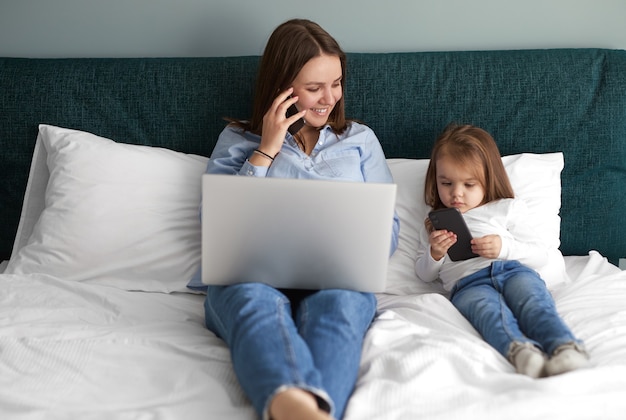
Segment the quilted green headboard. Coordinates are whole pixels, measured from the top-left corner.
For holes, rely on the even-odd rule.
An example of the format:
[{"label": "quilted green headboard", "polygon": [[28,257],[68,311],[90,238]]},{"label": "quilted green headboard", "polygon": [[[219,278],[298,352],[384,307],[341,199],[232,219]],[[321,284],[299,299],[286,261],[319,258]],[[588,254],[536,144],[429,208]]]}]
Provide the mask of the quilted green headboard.
[{"label": "quilted green headboard", "polygon": [[[562,179],[562,252],[567,255],[584,255],[591,249],[597,250],[614,262],[626,255],[626,225],[622,223],[626,204],[626,51],[594,49],[349,54],[346,87],[347,116],[364,121],[375,130],[388,157],[426,158],[436,134],[450,121],[472,123],[484,127],[494,135],[503,153],[563,151],[566,158]],[[28,59],[0,58],[0,254],[0,261],[10,257],[39,122],[88,131],[122,142],[160,146],[191,153],[209,155],[224,124],[223,116],[248,118],[258,57],[227,57],[221,58]]]}]

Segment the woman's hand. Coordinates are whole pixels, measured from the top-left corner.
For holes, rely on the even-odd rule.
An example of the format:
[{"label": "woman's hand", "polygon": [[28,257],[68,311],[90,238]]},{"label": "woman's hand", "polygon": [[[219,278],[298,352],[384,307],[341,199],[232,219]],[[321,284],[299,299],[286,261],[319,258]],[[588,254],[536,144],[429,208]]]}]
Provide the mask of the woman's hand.
[{"label": "woman's hand", "polygon": [[306,110],[297,113],[288,118],[286,116],[287,109],[298,101],[298,96],[288,97],[293,93],[293,88],[289,88],[278,95],[273,102],[270,108],[263,117],[263,125],[261,141],[259,148],[261,151],[271,156],[275,156],[280,151],[283,144],[288,127],[306,114]]},{"label": "woman's hand", "polygon": [[471,241],[471,247],[473,252],[478,255],[485,258],[494,259],[498,258],[501,250],[502,245],[502,241],[500,235],[490,234],[492,235],[487,235],[480,238],[476,238]]},{"label": "woman's hand", "polygon": [[452,232],[445,230],[433,230],[429,236],[430,250],[432,258],[437,261],[441,260],[445,255],[450,247],[457,242],[457,236]]}]

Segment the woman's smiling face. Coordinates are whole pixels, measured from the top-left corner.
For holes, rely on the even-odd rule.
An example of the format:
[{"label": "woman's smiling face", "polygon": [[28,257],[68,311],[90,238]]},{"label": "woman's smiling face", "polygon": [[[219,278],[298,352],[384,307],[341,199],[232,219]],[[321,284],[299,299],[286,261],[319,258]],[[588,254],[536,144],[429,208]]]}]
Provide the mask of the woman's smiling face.
[{"label": "woman's smiling face", "polygon": [[326,124],[330,115],[336,104],[341,98],[343,93],[342,86],[342,70],[340,58],[338,56],[323,55],[312,58],[304,65],[293,82],[293,95],[298,97],[298,101],[296,105],[299,110],[308,110],[304,118],[308,126],[321,127]]}]

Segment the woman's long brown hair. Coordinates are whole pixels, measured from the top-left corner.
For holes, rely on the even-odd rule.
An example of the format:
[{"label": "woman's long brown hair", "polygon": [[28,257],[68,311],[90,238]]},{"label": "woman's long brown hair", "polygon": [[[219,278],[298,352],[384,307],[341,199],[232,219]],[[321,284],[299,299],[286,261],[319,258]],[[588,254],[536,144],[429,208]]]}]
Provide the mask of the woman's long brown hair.
[{"label": "woman's long brown hair", "polygon": [[[300,71],[309,60],[322,54],[339,57],[341,63],[342,73],[342,93],[344,89],[346,66],[346,56],[335,39],[316,23],[303,19],[292,19],[278,26],[270,36],[261,59],[257,77],[252,115],[249,121],[243,121],[232,119],[226,119],[233,124],[259,135],[262,131],[263,117],[268,110],[278,94],[290,87]],[[342,133],[346,128],[346,121],[344,107],[343,93],[341,98],[336,104],[327,121],[336,133]]]}]

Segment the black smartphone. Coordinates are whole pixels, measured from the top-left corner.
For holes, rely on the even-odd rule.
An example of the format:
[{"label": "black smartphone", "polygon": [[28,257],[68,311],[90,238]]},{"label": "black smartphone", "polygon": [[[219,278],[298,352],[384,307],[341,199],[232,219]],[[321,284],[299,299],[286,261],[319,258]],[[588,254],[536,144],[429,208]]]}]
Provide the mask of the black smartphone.
[{"label": "black smartphone", "polygon": [[433,226],[436,230],[446,230],[457,234],[457,242],[448,249],[448,255],[452,261],[458,261],[470,259],[479,256],[471,251],[471,244],[472,236],[467,226],[460,210],[456,208],[445,208],[432,211],[429,214],[429,218]]},{"label": "black smartphone", "polygon": [[[305,122],[303,118],[301,118],[289,126],[288,131],[293,135],[294,135],[304,126]],[[293,115],[298,113],[299,111],[295,105],[296,104],[292,104],[288,109],[286,113],[286,118],[290,117]]]}]

